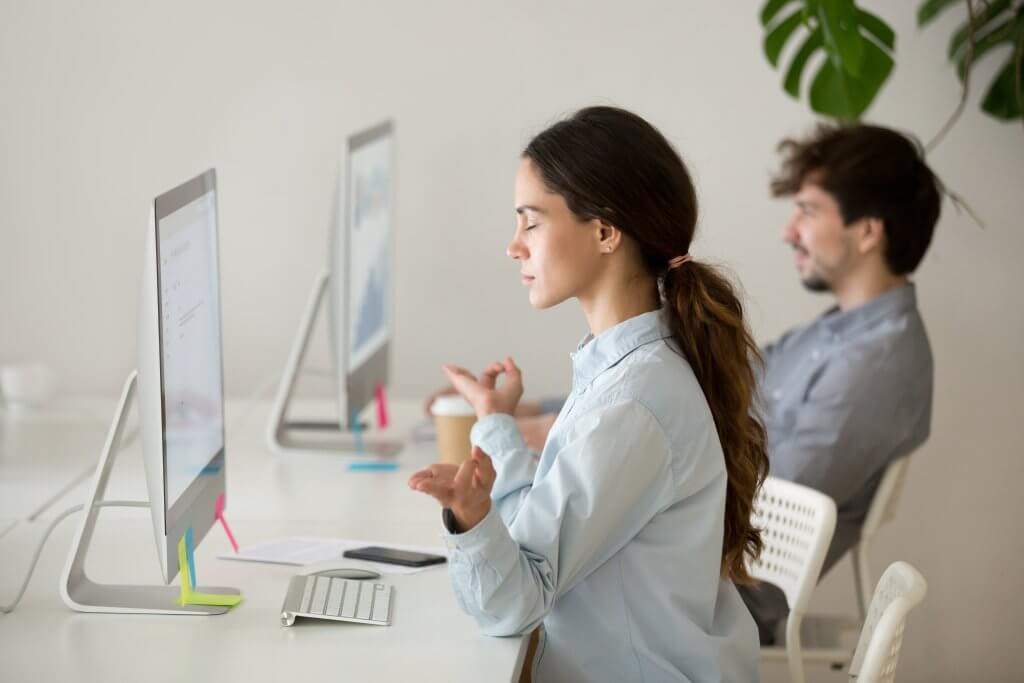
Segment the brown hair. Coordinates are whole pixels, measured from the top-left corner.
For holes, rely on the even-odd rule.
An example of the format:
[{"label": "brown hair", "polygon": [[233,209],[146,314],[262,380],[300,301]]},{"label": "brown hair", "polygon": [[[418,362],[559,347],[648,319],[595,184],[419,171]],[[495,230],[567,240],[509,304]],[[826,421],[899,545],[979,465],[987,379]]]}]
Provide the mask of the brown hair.
[{"label": "brown hair", "polygon": [[785,139],[777,146],[783,157],[781,170],[772,181],[771,188],[775,197],[796,194],[806,181],[817,185],[833,196],[838,204],[845,225],[865,217],[882,219],[886,237],[884,256],[889,269],[895,276],[911,273],[918,267],[931,241],[941,208],[942,184],[925,162],[920,145],[909,137],[888,128],[863,124],[819,124],[805,140]]},{"label": "brown hair", "polygon": [[638,245],[646,270],[657,279],[667,318],[678,347],[696,375],[711,410],[725,458],[727,485],[721,567],[722,576],[741,583],[752,582],[746,570],[745,555],[756,559],[763,545],[759,530],[750,522],[754,497],[768,470],[765,428],[755,413],[756,379],[752,363],[761,362],[758,350],[744,323],[742,305],[731,283],[711,265],[692,261],[669,270],[669,260],[688,253],[698,220],[695,187],[681,158],[659,131],[634,113],[611,107],[590,107],[548,128],[531,141],[522,154],[536,165],[547,188],[563,197],[571,211],[581,220],[600,219],[618,228]]}]

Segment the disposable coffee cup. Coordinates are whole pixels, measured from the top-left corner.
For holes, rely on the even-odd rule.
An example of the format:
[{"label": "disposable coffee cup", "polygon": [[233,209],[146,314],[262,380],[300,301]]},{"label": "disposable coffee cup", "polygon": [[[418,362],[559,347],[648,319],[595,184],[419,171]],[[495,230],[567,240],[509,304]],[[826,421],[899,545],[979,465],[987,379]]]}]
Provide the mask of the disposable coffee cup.
[{"label": "disposable coffee cup", "polygon": [[475,411],[465,398],[458,395],[447,395],[439,397],[432,402],[431,409],[435,422],[440,462],[458,465],[470,458],[472,450],[470,432],[476,420]]}]

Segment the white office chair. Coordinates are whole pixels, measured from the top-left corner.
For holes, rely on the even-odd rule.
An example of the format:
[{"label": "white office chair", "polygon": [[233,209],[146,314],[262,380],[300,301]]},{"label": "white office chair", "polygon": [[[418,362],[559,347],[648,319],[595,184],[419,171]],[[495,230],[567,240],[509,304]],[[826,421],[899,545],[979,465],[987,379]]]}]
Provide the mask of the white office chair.
[{"label": "white office chair", "polygon": [[908,563],[897,561],[888,567],[875,590],[850,669],[850,679],[862,683],[892,683],[902,643],[907,614],[925,597],[927,585],[920,573]]},{"label": "white office chair", "polygon": [[762,648],[762,655],[768,658],[787,658],[793,683],[804,683],[803,658],[801,647],[801,623],[817,581],[834,532],[836,520],[836,507],[834,501],[826,495],[807,487],[772,477],[767,477],[754,503],[753,524],[762,530],[763,548],[760,558],[752,562],[748,568],[752,577],[777,586],[785,594],[789,610],[785,631],[785,648]]},{"label": "white office chair", "polygon": [[894,518],[897,505],[902,492],[909,464],[909,456],[904,456],[890,463],[887,467],[870,506],[863,525],[858,543],[850,549],[860,620],[865,620],[869,596],[872,594],[873,586],[868,550],[876,533],[881,526]]}]

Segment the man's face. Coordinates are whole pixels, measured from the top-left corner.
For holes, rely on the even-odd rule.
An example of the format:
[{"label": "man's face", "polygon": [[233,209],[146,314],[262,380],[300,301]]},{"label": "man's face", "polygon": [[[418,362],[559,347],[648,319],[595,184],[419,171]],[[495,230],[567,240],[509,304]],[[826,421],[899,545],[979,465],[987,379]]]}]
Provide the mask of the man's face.
[{"label": "man's face", "polygon": [[783,239],[794,248],[795,263],[800,279],[807,289],[818,292],[832,291],[853,266],[857,257],[854,232],[845,226],[836,200],[832,195],[814,183],[805,181],[794,198],[796,209],[783,230]]}]

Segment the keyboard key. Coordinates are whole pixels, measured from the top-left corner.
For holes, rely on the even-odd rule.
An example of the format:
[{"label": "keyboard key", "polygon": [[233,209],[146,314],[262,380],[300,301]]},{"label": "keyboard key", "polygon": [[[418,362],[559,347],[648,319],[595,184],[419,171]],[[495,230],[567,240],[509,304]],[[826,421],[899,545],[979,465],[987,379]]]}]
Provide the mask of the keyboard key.
[{"label": "keyboard key", "polygon": [[331,578],[330,589],[325,614],[329,616],[338,616],[341,607],[342,599],[345,588],[345,580],[338,578]]},{"label": "keyboard key", "polygon": [[308,577],[305,581],[303,596],[300,605],[299,611],[305,613],[309,613],[309,608],[315,582],[314,578]]},{"label": "keyboard key", "polygon": [[375,599],[373,605],[372,620],[379,622],[386,622],[388,618],[388,609],[390,601],[390,588],[383,584],[377,584],[374,586],[375,592]]},{"label": "keyboard key", "polygon": [[356,612],[356,618],[368,620],[371,617],[374,592],[373,585],[370,581],[363,581],[360,585],[360,594],[359,601]]},{"label": "keyboard key", "polygon": [[328,589],[330,585],[330,579],[326,577],[316,577],[313,597],[310,607],[310,613],[315,614],[323,614],[326,604]]},{"label": "keyboard key", "polygon": [[346,589],[343,600],[340,616],[348,618],[354,617],[355,615],[359,592],[358,587],[358,583],[353,581],[346,581]]}]

